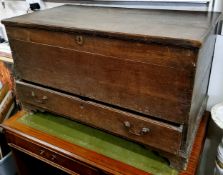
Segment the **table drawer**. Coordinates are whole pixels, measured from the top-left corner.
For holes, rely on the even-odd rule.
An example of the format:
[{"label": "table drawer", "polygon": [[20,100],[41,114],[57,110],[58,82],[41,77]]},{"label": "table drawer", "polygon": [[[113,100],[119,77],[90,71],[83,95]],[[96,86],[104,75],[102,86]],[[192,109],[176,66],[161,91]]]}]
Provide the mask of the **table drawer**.
[{"label": "table drawer", "polygon": [[64,156],[58,152],[53,151],[46,147],[28,140],[10,133],[11,132],[6,132],[7,137],[9,145],[14,148],[27,154],[43,161],[54,166],[55,167],[60,169],[70,174],[81,175],[98,175],[100,174],[98,170],[97,169],[90,166],[77,160],[72,159]]},{"label": "table drawer", "polygon": [[62,115],[72,119],[80,121],[87,124],[107,131],[124,137],[155,148],[175,154],[178,154],[180,149],[182,136],[182,126],[169,124],[135,114],[126,111],[122,111],[114,108],[85,99],[81,99],[77,97],[69,95],[45,88],[27,83],[18,81],[16,83],[17,94],[20,100],[24,106],[34,106],[34,108],[38,108],[42,109]]}]

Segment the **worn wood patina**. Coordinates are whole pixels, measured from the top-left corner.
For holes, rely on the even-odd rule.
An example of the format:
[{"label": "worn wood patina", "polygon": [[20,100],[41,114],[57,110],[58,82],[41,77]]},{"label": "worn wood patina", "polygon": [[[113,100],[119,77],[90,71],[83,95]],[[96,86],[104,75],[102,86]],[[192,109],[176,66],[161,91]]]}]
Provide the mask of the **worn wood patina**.
[{"label": "worn wood patina", "polygon": [[157,151],[168,159],[173,167],[180,169],[185,169],[190,155],[193,142],[207,102],[207,93],[218,23],[222,14],[215,12],[197,12],[162,10],[135,9],[102,7],[95,7],[76,5],[65,5],[58,7],[8,19],[2,21],[6,28],[15,63],[15,71],[17,76],[16,87],[17,96],[24,108],[34,111],[38,110],[51,112],[103,130],[142,144]]}]

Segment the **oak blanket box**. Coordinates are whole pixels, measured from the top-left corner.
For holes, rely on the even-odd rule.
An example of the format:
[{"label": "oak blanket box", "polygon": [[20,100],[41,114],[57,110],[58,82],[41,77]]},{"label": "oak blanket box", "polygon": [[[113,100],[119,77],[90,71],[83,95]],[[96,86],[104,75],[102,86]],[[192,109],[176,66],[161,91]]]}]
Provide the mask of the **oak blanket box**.
[{"label": "oak blanket box", "polygon": [[65,5],[8,19],[2,21],[6,28],[15,64],[16,80],[16,88],[18,99],[26,109],[49,111],[106,131],[152,148],[169,159],[171,166],[180,169],[185,169],[196,131],[206,106],[208,84],[214,48],[217,26],[221,13],[157,10],[148,10],[117,8]]}]

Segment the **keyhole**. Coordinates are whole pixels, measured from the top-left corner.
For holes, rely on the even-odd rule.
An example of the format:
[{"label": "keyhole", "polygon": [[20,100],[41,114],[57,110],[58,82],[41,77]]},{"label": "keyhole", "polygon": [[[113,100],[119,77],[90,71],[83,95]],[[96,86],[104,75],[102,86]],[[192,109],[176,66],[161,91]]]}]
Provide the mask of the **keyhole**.
[{"label": "keyhole", "polygon": [[77,37],[76,35],[76,43],[80,45],[84,44],[83,43],[83,37],[78,35]]}]

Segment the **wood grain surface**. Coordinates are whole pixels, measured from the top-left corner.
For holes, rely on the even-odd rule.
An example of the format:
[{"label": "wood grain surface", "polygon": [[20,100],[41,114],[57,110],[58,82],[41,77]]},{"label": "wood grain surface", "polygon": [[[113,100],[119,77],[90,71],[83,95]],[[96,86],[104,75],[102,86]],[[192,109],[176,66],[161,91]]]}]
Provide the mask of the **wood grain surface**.
[{"label": "wood grain surface", "polygon": [[[7,34],[10,39],[36,43],[51,46],[60,47],[86,53],[92,53],[106,56],[115,59],[123,59],[143,63],[145,64],[158,65],[162,67],[174,68],[178,71],[182,70],[190,72],[190,71],[195,69],[196,62],[198,49],[184,48],[180,46],[162,45],[154,43],[145,43],[137,41],[125,40],[119,40],[114,38],[108,37],[99,37],[92,34],[69,33],[56,31],[33,28],[27,28],[15,26],[7,26]],[[77,37],[82,37],[83,43],[81,44],[77,42]]]},{"label": "wood grain surface", "polygon": [[[144,144],[162,150],[169,152],[173,154],[179,154],[181,145],[182,135],[182,126],[176,126],[147,117],[145,117],[127,112],[93,102],[69,95],[66,95],[62,93],[26,83],[18,81],[16,85],[18,98],[23,102],[23,108],[29,108],[35,110],[34,106],[38,106],[42,110],[50,111],[77,121],[80,121],[91,126],[101,129],[105,130],[112,133]],[[142,133],[143,128],[149,129],[148,133]],[[125,127],[125,122],[127,122],[130,124],[130,128]],[[43,96],[47,97],[47,100],[40,101]],[[36,96],[32,96],[33,93]]]},{"label": "wood grain surface", "polygon": [[18,17],[12,18],[9,20],[3,20],[2,23],[6,25],[27,26],[25,27],[45,28],[53,30],[68,31],[72,32],[72,31],[89,33],[93,33],[101,35],[107,35],[125,38],[125,37],[129,38],[133,37],[145,41],[163,43],[169,43],[176,45],[195,47],[200,47],[211,28],[215,26],[216,20],[220,15],[220,13],[208,12],[175,11],[161,10],[143,10],[119,8],[92,7],[82,6],[64,5],[59,7],[25,15]]},{"label": "wood grain surface", "polygon": [[[184,164],[190,153],[198,125],[205,109],[210,72],[216,36],[216,26],[220,18],[220,13],[206,12],[194,12],[159,10],[147,10],[115,8],[92,7],[66,5],[51,9],[4,20],[15,63],[15,70],[17,78],[26,84],[19,84],[18,92],[21,102],[25,106],[32,106],[32,109],[39,109],[61,114],[69,118],[74,118],[79,121],[123,136],[127,138],[146,145],[148,140],[132,136],[119,125],[112,124],[108,126],[108,122],[119,121],[126,123],[125,119],[135,119],[125,126],[137,126],[132,130],[126,130],[140,136],[139,128],[143,128],[148,125],[157,131],[151,142],[151,146],[155,148],[163,148],[165,136],[160,143],[154,138],[162,134],[158,127],[163,128],[167,131],[167,125],[172,127],[165,134],[168,138],[166,152],[176,155],[181,155],[181,157],[173,157],[171,164]],[[105,124],[101,121],[95,119],[97,105],[102,106],[101,114],[106,115],[105,109],[114,109],[112,115],[114,119],[107,119]],[[47,99],[47,95],[58,100],[68,105],[61,105],[60,112],[54,103],[48,103],[41,104],[42,100]],[[80,113],[76,114],[68,109],[73,103],[77,106],[84,110],[89,114],[82,118]],[[31,89],[43,99],[29,97]],[[177,132],[176,127],[181,127],[182,132]],[[79,102],[87,102],[86,106]],[[152,117],[158,122],[151,121]],[[183,156],[185,161],[180,161]],[[124,118],[121,114],[125,113]],[[129,116],[138,116],[134,118]],[[180,154],[178,151],[180,146]]]},{"label": "wood grain surface", "polygon": [[[186,123],[190,109],[190,102],[192,94],[193,83],[193,79],[195,72],[193,68],[186,71],[175,68],[166,67],[128,59],[127,55],[121,58],[105,56],[97,53],[81,52],[74,50],[58,47],[11,39],[10,45],[11,45],[15,62],[15,69],[18,76],[24,80],[67,92],[109,104],[128,109],[176,123]],[[157,55],[161,54],[155,51]],[[112,46],[109,50],[113,50]],[[166,56],[162,56],[164,60]],[[140,54],[143,55],[142,51]],[[181,56],[184,57],[183,53]]]}]

